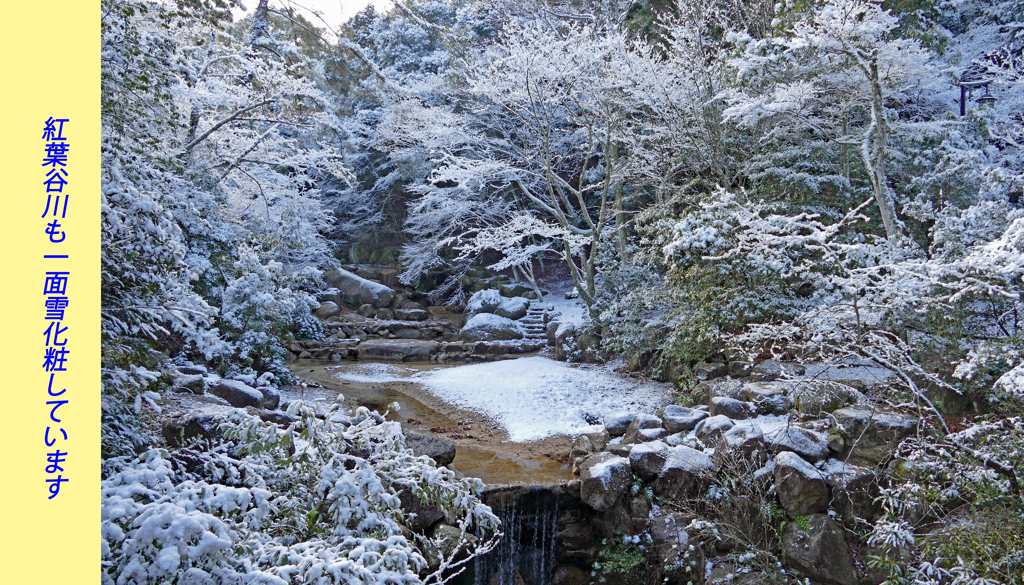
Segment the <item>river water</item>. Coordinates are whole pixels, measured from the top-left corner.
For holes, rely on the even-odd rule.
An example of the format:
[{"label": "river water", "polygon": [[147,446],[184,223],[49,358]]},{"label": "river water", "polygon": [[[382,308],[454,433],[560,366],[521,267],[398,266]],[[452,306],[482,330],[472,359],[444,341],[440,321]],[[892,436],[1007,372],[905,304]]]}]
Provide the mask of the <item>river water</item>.
[{"label": "river water", "polygon": [[315,360],[299,360],[291,364],[291,371],[301,379],[321,386],[317,388],[288,387],[283,393],[286,398],[294,397],[333,402],[339,393],[345,396],[344,403],[349,409],[364,406],[383,413],[393,401],[398,403],[399,411],[388,413],[387,418],[401,423],[404,431],[441,437],[456,443],[456,458],[449,467],[466,476],[479,478],[487,484],[506,484],[515,483],[534,484],[551,483],[572,479],[571,462],[567,459],[573,438],[563,435],[527,442],[513,442],[496,422],[482,414],[447,404],[436,398],[412,377],[416,372],[424,372],[451,366],[423,363],[404,363],[382,368],[383,375],[364,376],[366,362],[343,362],[339,364]]}]

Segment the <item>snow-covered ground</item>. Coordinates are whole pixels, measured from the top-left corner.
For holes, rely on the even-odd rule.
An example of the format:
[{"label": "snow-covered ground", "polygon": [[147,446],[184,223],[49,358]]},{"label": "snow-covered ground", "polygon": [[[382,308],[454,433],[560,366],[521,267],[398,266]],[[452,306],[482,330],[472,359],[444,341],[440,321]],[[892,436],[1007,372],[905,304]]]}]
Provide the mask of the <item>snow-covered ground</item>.
[{"label": "snow-covered ground", "polygon": [[513,442],[531,441],[559,434],[570,435],[600,430],[604,415],[618,411],[649,412],[672,401],[668,384],[640,383],[616,374],[607,366],[575,366],[542,357],[528,357],[518,359],[440,369],[417,376],[417,381],[433,394],[448,403],[484,414],[501,424]]},{"label": "snow-covered ground", "polygon": [[545,295],[544,302],[552,306],[555,313],[560,315],[555,319],[565,326],[570,324],[576,327],[582,326],[587,321],[587,309],[581,300],[577,298],[573,299],[565,299],[563,293],[553,294]]},{"label": "snow-covered ground", "polygon": [[372,362],[364,363],[348,364],[325,368],[329,371],[335,370],[334,377],[341,380],[364,383],[382,383],[404,381],[408,381],[419,373],[409,368],[393,364]]}]

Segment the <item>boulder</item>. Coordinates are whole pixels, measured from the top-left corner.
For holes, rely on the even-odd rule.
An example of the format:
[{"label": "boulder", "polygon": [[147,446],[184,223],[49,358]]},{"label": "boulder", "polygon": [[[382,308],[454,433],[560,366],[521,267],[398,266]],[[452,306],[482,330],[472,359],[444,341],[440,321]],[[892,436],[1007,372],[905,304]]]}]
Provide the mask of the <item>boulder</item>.
[{"label": "boulder", "polygon": [[728,366],[723,363],[698,363],[694,369],[694,373],[697,379],[701,381],[705,381],[726,376],[728,373]]},{"label": "boulder", "polygon": [[625,434],[631,423],[636,416],[634,413],[622,412],[617,412],[606,415],[603,422],[606,431],[613,437],[621,436]]},{"label": "boulder", "polygon": [[776,487],[780,502],[782,506],[792,518],[824,512],[828,508],[829,500],[829,490],[824,478],[819,471],[806,461],[794,453],[788,451],[779,453],[775,458],[775,475]]},{"label": "boulder", "polygon": [[677,405],[668,405],[657,411],[657,416],[662,419],[664,428],[670,433],[688,432],[694,428],[700,421],[709,416],[707,412],[697,410]]},{"label": "boulder", "polygon": [[595,451],[600,451],[606,448],[611,438],[610,434],[607,431],[603,430],[597,432],[587,433],[581,436],[586,436],[591,442],[594,445]]},{"label": "boulder", "polygon": [[384,285],[364,278],[342,269],[333,269],[326,272],[323,276],[323,280],[331,287],[338,289],[340,301],[354,308],[364,304],[369,304],[376,308],[388,307],[396,294],[391,288]]},{"label": "boulder", "polygon": [[606,452],[601,452],[587,457],[580,468],[581,500],[593,509],[602,512],[608,510],[617,504],[631,483],[631,472],[629,460]]},{"label": "boulder", "polygon": [[433,354],[437,352],[439,344],[433,341],[417,340],[376,339],[361,342],[357,347],[358,359],[363,360],[388,361],[428,361]]},{"label": "boulder", "polygon": [[430,532],[430,540],[424,552],[431,571],[439,569],[441,558],[448,559],[453,558],[457,560],[467,558],[479,539],[472,534],[466,533],[458,528],[443,523],[435,526]]},{"label": "boulder", "polygon": [[556,321],[552,321],[547,323],[545,332],[546,332],[547,341],[549,346],[554,347],[556,344],[556,338],[555,336],[560,324]]},{"label": "boulder", "polygon": [[807,371],[803,366],[795,364],[784,364],[776,360],[767,360],[754,366],[749,376],[751,382],[772,381],[784,377],[802,375]]},{"label": "boulder", "polygon": [[756,414],[756,407],[751,403],[738,400],[724,396],[717,396],[710,399],[710,414],[713,416],[723,415],[733,420],[744,420],[753,416]]},{"label": "boulder", "polygon": [[405,438],[406,446],[410,448],[416,456],[424,455],[429,457],[435,461],[438,466],[444,466],[452,463],[456,455],[456,445],[451,441],[439,437],[413,432],[405,432]]},{"label": "boulder", "polygon": [[757,403],[767,399],[778,397],[785,397],[787,393],[787,387],[783,383],[773,382],[751,382],[743,385],[741,393],[742,400]]},{"label": "boulder", "polygon": [[880,503],[875,501],[879,494],[875,473],[870,469],[850,464],[831,458],[821,469],[832,494],[832,504],[846,525],[855,525],[857,517],[872,522],[878,517],[881,511]]},{"label": "boulder", "polygon": [[525,332],[520,324],[507,318],[488,313],[479,313],[468,320],[459,334],[459,341],[493,341],[518,340],[525,338]]},{"label": "boulder", "polygon": [[789,388],[787,402],[800,413],[815,416],[820,416],[834,411],[847,405],[866,401],[864,395],[859,391],[841,382],[809,380],[796,383]]},{"label": "boulder", "polygon": [[729,376],[733,378],[744,378],[750,375],[752,368],[752,363],[748,361],[741,361],[733,361],[729,363]]},{"label": "boulder", "polygon": [[299,419],[277,410],[266,410],[249,407],[245,410],[251,414],[258,416],[261,420],[286,427],[298,421]]},{"label": "boulder", "polygon": [[263,395],[260,404],[261,408],[268,410],[276,410],[280,404],[281,396],[279,391],[275,388],[268,386],[263,386],[256,389]]},{"label": "boulder", "polygon": [[769,450],[773,453],[780,453],[786,451],[791,451],[808,461],[815,462],[821,461],[827,458],[829,454],[826,438],[815,432],[797,426],[789,426],[769,433],[766,438]]},{"label": "boulder", "polygon": [[199,395],[203,394],[205,390],[205,379],[203,374],[184,374],[172,375],[172,390],[181,393],[189,393]]},{"label": "boulder", "polygon": [[841,431],[845,437],[845,446],[842,458],[851,463],[873,468],[892,455],[901,440],[912,434],[917,428],[918,420],[910,416],[857,407],[847,407],[835,411],[833,415]]},{"label": "boulder", "polygon": [[735,426],[723,433],[716,447],[715,460],[721,462],[730,457],[735,457],[750,461],[766,461],[766,455],[764,437],[761,428],[755,424],[744,424]]},{"label": "boulder", "polygon": [[590,572],[578,567],[574,565],[558,565],[555,570],[552,577],[552,585],[586,585],[590,583]]},{"label": "boulder", "polygon": [[510,319],[517,320],[525,317],[530,306],[530,301],[522,297],[516,297],[508,299],[504,299],[494,311],[496,315]]},{"label": "boulder", "polygon": [[655,493],[662,497],[682,499],[696,494],[705,481],[706,476],[713,471],[714,467],[712,460],[708,455],[700,451],[685,446],[669,447],[666,460],[659,475],[653,485]]},{"label": "boulder", "polygon": [[826,515],[822,514],[807,516],[805,522],[789,522],[783,536],[783,546],[787,565],[815,581],[828,585],[858,585],[857,573],[850,550],[841,527]]},{"label": "boulder", "polygon": [[376,310],[372,304],[366,303],[361,305],[357,308],[356,313],[363,317],[368,318],[373,318],[376,314]]},{"label": "boulder", "polygon": [[337,303],[328,300],[320,304],[319,308],[314,313],[315,316],[322,320],[324,320],[337,315],[340,313],[340,308]]},{"label": "boulder", "polygon": [[694,399],[700,403],[709,404],[711,399],[717,396],[724,396],[740,400],[742,397],[742,381],[736,380],[723,380],[719,379],[700,383],[695,386],[693,392]]},{"label": "boulder", "polygon": [[504,300],[497,289],[489,289],[479,291],[473,294],[468,301],[464,310],[464,314],[467,319],[471,319],[474,316],[481,313],[494,313]]},{"label": "boulder", "polygon": [[161,422],[161,428],[162,434],[169,446],[176,447],[180,446],[189,440],[198,438],[207,439],[217,438],[221,435],[220,426],[223,417],[207,414],[185,414],[178,416],[164,418]]},{"label": "boulder", "polygon": [[631,439],[630,443],[636,444],[650,441],[654,441],[668,437],[668,431],[659,427],[660,428],[646,429],[640,429]]},{"label": "boulder", "polygon": [[727,431],[735,426],[735,423],[727,417],[722,415],[717,415],[705,419],[700,422],[695,429],[695,433],[698,439],[707,444],[712,445]]},{"label": "boulder", "polygon": [[404,489],[399,495],[400,506],[404,513],[413,515],[410,527],[413,532],[423,534],[430,528],[445,517],[444,513],[440,508],[424,503],[408,489]]},{"label": "boulder", "polygon": [[249,406],[259,406],[264,400],[264,394],[260,391],[242,382],[236,380],[220,379],[210,389],[209,393],[224,399],[233,406],[241,408]]},{"label": "boulder", "polygon": [[400,339],[419,339],[421,335],[421,331],[418,329],[403,328],[398,330],[394,332],[395,338]]},{"label": "boulder", "polygon": [[641,430],[650,429],[658,429],[662,428],[662,423],[661,419],[653,415],[644,413],[640,413],[635,416],[630,423],[623,437],[623,443],[627,443],[641,442],[639,439]]},{"label": "boulder", "polygon": [[381,308],[376,311],[376,318],[382,320],[390,320],[394,319],[394,311],[389,308]]},{"label": "boulder", "polygon": [[668,436],[663,439],[665,443],[672,447],[681,445],[697,449],[701,449],[704,447],[700,445],[698,439],[688,432],[680,432]]},{"label": "boulder", "polygon": [[570,459],[575,460],[578,458],[584,458],[603,449],[598,449],[587,435],[580,435],[575,439],[570,452]]},{"label": "boulder", "polygon": [[629,451],[629,460],[632,471],[646,481],[659,474],[663,468],[668,455],[669,448],[667,444],[661,441],[653,441],[636,445]]},{"label": "boulder", "polygon": [[394,310],[394,316],[396,320],[411,321],[425,321],[429,318],[430,314],[429,312],[420,308],[414,308],[412,309],[398,309]]}]

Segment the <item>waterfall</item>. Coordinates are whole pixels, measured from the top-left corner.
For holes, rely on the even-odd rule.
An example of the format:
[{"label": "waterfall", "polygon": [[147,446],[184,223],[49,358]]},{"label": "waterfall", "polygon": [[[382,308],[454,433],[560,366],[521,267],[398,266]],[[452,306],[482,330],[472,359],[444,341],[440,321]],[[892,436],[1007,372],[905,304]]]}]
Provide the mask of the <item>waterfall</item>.
[{"label": "waterfall", "polygon": [[559,511],[559,497],[548,490],[539,489],[516,493],[509,498],[495,498],[496,502],[489,502],[501,521],[502,538],[496,547],[488,554],[475,559],[474,572],[474,585],[551,585],[552,576],[555,566],[556,542],[555,538]]}]

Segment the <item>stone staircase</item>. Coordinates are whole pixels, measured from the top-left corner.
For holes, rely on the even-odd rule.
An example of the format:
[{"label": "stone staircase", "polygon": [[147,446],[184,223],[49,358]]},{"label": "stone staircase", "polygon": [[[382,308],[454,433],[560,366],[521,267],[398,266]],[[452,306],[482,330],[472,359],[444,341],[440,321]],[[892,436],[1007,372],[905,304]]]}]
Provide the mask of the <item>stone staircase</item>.
[{"label": "stone staircase", "polygon": [[537,303],[532,303],[525,316],[518,321],[524,328],[526,332],[526,339],[531,340],[547,340],[545,315],[547,312],[547,308],[545,304]]}]

